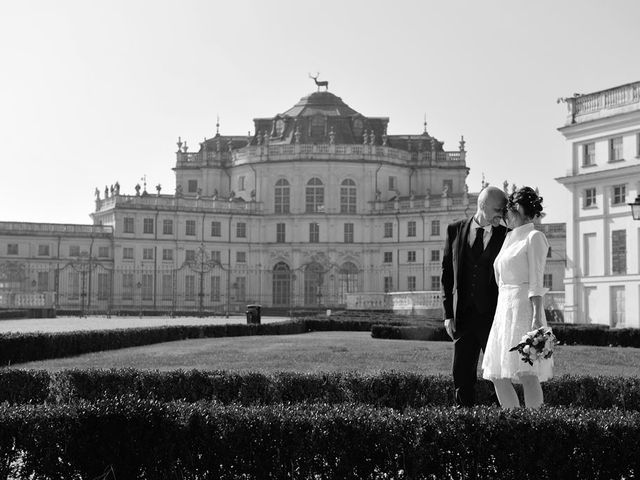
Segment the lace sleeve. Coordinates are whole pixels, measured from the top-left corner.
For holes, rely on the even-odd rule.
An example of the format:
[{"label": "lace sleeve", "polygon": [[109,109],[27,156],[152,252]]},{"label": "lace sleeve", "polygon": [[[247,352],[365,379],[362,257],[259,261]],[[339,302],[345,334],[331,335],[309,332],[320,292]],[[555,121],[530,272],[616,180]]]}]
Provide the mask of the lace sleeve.
[{"label": "lace sleeve", "polygon": [[529,234],[527,241],[527,253],[529,272],[528,271],[529,281],[529,287],[528,296],[542,296],[549,290],[543,286],[544,271],[549,245],[545,235],[539,231],[535,230]]}]

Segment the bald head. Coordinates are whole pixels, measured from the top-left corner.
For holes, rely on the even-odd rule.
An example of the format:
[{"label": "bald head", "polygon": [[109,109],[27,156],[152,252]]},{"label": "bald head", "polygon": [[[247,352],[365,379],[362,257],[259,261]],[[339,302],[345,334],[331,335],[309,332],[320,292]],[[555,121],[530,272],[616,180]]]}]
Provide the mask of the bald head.
[{"label": "bald head", "polygon": [[503,216],[503,210],[507,202],[507,196],[500,188],[490,185],[483,189],[478,196],[477,207],[477,211],[475,216],[476,220],[482,227],[490,224],[494,226],[498,226]]}]

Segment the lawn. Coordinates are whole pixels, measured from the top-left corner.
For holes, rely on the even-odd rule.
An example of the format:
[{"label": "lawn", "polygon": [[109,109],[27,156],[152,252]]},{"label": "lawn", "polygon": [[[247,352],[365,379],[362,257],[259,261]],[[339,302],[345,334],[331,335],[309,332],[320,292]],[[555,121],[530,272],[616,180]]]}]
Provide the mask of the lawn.
[{"label": "lawn", "polygon": [[[131,368],[169,370],[177,369],[230,370],[235,371],[250,370],[263,372],[286,371],[308,372],[327,371],[355,371],[370,373],[382,370],[397,370],[428,374],[449,374],[453,345],[448,342],[438,342],[372,339],[369,332],[317,332],[298,335],[236,337],[188,340],[88,354],[76,357],[26,363],[16,367],[55,370],[70,368]],[[569,374],[627,376],[638,376],[640,369],[640,349],[615,347],[569,346],[558,346],[555,356],[555,375]]]}]

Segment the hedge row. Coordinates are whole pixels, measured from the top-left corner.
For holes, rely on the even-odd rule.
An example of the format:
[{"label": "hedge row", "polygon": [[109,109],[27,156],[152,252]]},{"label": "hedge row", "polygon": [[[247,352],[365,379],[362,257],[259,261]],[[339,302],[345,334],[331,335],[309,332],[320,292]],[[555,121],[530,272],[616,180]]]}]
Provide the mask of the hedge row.
[{"label": "hedge row", "polygon": [[[283,372],[268,374],[251,372],[203,371],[198,370],[162,372],[130,369],[95,370],[74,369],[51,373],[45,371],[4,369],[0,371],[0,402],[19,403],[76,403],[82,401],[95,401],[127,394],[143,399],[166,401],[183,400],[188,402],[211,401],[249,405],[258,404],[299,403],[303,402],[336,404],[344,402],[352,402],[401,410],[429,406],[450,406],[454,403],[451,376],[430,376],[407,372],[388,371],[372,374],[348,373],[305,373]],[[640,378],[569,376],[561,376],[543,384],[546,403],[553,406],[567,406],[600,409],[616,407],[626,410],[640,410]],[[491,382],[480,381],[477,388],[477,402],[488,406],[496,403]]]},{"label": "hedge row", "polygon": [[215,325],[178,325],[155,327],[76,331],[48,333],[38,332],[0,334],[0,366],[31,361],[72,356],[92,352],[125,348],[186,339],[235,336],[293,334],[304,333],[308,330],[304,322],[298,320],[256,325],[237,324]]},{"label": "hedge row", "polygon": [[633,478],[640,469],[640,413],[615,410],[595,411],[580,409],[547,408],[537,411],[522,409],[508,411],[484,407],[472,409],[434,408],[400,411],[353,404],[325,405],[226,406],[214,403],[167,403],[122,397],[115,399],[76,405],[0,406],[0,470],[0,475],[22,478],[81,479],[97,478],[106,471],[112,472],[114,478],[155,480],[168,478],[267,479],[303,478],[330,479],[390,478],[399,479],[467,478],[482,479],[536,479]]},{"label": "hedge row", "polygon": [[[611,329],[605,326],[587,325],[556,324],[552,326],[554,333],[561,344],[574,345],[611,346],[631,347],[640,348],[640,329],[635,328]],[[401,325],[374,325],[371,330],[372,337],[383,339],[424,340],[437,341],[451,341],[444,327]]]}]

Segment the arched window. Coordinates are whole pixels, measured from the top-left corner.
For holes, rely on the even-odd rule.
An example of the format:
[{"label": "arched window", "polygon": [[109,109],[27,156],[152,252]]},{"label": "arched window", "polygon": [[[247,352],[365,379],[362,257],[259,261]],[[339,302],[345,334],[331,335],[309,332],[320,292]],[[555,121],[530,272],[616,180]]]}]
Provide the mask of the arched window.
[{"label": "arched window", "polygon": [[341,182],[340,197],[340,213],[356,213],[356,185],[354,181],[350,179],[346,179]]},{"label": "arched window", "polygon": [[289,182],[285,179],[279,179],[275,185],[275,213],[290,213],[290,189]]},{"label": "arched window", "polygon": [[320,137],[325,136],[325,117],[320,115],[316,115],[311,118],[310,129],[310,137]]},{"label": "arched window", "polygon": [[347,293],[353,293],[357,291],[358,281],[358,268],[353,262],[345,262],[341,267],[338,273],[338,288],[340,303],[346,304],[346,297]]},{"label": "arched window", "polygon": [[305,199],[306,206],[305,211],[308,213],[324,212],[324,187],[321,180],[315,177],[309,180],[306,186]]},{"label": "arched window", "polygon": [[304,272],[304,297],[305,305],[321,305],[323,302],[323,291],[322,289],[324,277],[324,272],[323,267],[319,264],[314,262],[307,265]]},{"label": "arched window", "polygon": [[279,262],[273,268],[272,291],[272,304],[275,306],[283,306],[290,305],[291,297],[291,274],[289,266],[283,262]]}]

